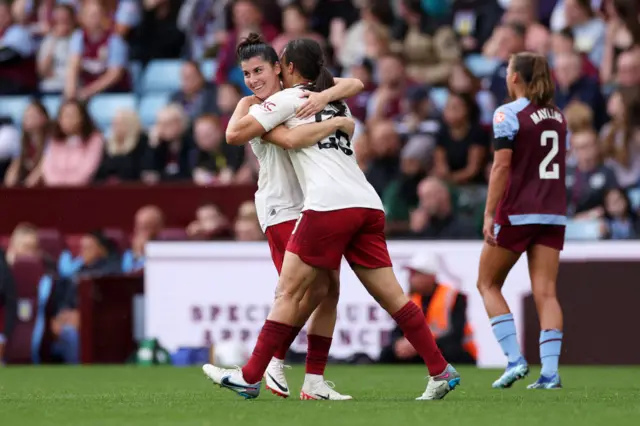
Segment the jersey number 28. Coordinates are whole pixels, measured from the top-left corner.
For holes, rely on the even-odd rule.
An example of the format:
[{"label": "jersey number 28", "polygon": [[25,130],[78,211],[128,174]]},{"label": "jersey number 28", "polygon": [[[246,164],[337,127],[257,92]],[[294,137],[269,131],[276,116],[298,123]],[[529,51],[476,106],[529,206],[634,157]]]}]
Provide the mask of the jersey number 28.
[{"label": "jersey number 28", "polygon": [[539,165],[539,173],[540,179],[559,179],[559,163],[555,163],[551,164],[559,151],[559,136],[557,132],[553,130],[548,130],[543,132],[542,131],[540,143],[542,147],[546,147],[549,141],[551,142],[551,149]]}]

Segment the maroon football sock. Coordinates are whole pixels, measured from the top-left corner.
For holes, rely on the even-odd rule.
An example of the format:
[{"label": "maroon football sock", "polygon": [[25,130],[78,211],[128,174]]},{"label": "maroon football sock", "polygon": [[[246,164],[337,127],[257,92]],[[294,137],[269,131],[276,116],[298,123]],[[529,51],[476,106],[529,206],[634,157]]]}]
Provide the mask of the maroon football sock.
[{"label": "maroon football sock", "polygon": [[426,323],[424,315],[418,306],[414,303],[410,301],[393,315],[393,319],[397,322],[407,340],[412,344],[427,366],[430,375],[434,376],[443,372],[448,364],[438,347],[432,334]]},{"label": "maroon football sock", "polygon": [[282,360],[284,360],[289,349],[292,344],[295,340],[301,329],[301,327],[292,327],[291,333],[287,337],[283,343],[278,349],[274,355],[275,358]]},{"label": "maroon football sock", "polygon": [[274,354],[277,350],[290,335],[293,327],[282,323],[266,320],[266,321],[260,333],[252,354],[248,362],[242,369],[242,374],[245,381],[250,384],[260,382],[268,365]]},{"label": "maroon football sock", "polygon": [[316,335],[308,335],[308,350],[306,360],[306,374],[323,375],[326,367],[332,340],[332,338]]}]

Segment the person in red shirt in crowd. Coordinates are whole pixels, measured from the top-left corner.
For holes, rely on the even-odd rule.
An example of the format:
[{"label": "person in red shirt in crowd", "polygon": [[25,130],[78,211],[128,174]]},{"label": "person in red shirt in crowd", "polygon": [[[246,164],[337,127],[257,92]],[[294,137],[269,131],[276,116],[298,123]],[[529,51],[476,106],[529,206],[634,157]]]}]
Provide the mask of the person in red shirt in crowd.
[{"label": "person in red shirt in crowd", "polygon": [[[551,46],[552,48],[552,56],[554,60],[558,55],[568,53],[574,52],[574,38],[572,30],[570,28],[566,28],[561,31],[553,34]],[[599,71],[584,53],[580,53],[582,68],[582,75],[599,81]],[[555,69],[552,69],[552,76],[554,80],[556,80]]]}]

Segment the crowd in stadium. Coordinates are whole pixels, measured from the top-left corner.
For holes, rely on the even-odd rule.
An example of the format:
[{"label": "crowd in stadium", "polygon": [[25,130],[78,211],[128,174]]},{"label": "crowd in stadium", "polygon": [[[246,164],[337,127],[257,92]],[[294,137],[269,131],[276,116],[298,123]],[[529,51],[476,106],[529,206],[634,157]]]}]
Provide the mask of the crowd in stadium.
[{"label": "crowd in stadium", "polygon": [[[638,214],[640,201],[640,8],[636,0],[306,0],[300,1],[274,0],[0,0],[0,174],[6,186],[72,186],[140,181],[150,185],[184,180],[203,185],[256,182],[256,162],[251,150],[224,144],[225,125],[241,97],[249,94],[235,58],[235,45],[252,31],[259,31],[279,52],[290,39],[308,37],[321,42],[334,75],[355,76],[365,83],[365,92],[347,101],[358,124],[354,143],[360,166],[385,203],[389,235],[404,238],[479,239],[487,179],[492,155],[490,127],[493,111],[508,98],[504,81],[508,56],[527,49],[548,56],[556,79],[556,104],[565,112],[571,135],[567,186],[571,224],[567,230],[568,238],[601,238],[624,239],[640,237]],[[260,232],[247,231],[244,239],[262,238]]]}]

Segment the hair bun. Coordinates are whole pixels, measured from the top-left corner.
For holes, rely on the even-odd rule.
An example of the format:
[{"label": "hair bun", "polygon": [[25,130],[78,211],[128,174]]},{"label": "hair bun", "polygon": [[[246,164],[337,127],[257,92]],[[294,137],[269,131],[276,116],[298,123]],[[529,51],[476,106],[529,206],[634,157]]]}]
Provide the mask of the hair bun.
[{"label": "hair bun", "polygon": [[248,46],[246,45],[264,44],[265,42],[262,36],[258,33],[251,32],[247,37],[246,37],[242,43],[243,45]]}]

